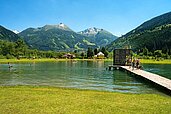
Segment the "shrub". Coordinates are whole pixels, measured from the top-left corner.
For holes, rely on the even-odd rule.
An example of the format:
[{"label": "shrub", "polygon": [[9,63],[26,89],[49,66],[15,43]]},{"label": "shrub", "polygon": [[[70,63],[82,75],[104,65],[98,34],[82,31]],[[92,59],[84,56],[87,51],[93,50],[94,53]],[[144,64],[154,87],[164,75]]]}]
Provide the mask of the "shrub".
[{"label": "shrub", "polygon": [[5,59],[6,57],[2,55],[0,55],[0,59]]},{"label": "shrub", "polygon": [[9,54],[7,54],[6,57],[6,59],[14,59],[15,57]]}]

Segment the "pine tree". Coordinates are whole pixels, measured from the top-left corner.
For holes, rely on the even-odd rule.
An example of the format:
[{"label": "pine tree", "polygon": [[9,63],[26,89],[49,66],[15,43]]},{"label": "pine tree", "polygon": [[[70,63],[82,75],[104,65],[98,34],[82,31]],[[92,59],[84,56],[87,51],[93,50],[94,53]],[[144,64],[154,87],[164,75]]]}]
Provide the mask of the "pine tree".
[{"label": "pine tree", "polygon": [[87,58],[92,58],[93,57],[93,53],[92,48],[88,48],[87,53]]}]

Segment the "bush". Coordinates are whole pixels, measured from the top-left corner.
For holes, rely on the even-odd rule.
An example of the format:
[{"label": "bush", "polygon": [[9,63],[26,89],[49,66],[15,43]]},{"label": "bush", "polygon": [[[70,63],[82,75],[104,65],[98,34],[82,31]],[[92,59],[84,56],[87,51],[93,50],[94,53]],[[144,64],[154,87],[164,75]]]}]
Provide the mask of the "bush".
[{"label": "bush", "polygon": [[143,53],[139,53],[139,56],[143,56]]},{"label": "bush", "polygon": [[171,56],[167,55],[166,59],[171,59]]},{"label": "bush", "polygon": [[162,57],[162,50],[156,50],[155,52],[154,50],[154,55],[157,57]]},{"label": "bush", "polygon": [[148,56],[153,56],[153,54],[154,53],[150,52],[149,51]]},{"label": "bush", "polygon": [[14,59],[15,57],[9,54],[7,54],[6,57],[6,59]]},{"label": "bush", "polygon": [[6,57],[2,55],[0,55],[0,59],[5,59]]},{"label": "bush", "polygon": [[144,59],[150,59],[150,57],[148,56],[143,56]]}]

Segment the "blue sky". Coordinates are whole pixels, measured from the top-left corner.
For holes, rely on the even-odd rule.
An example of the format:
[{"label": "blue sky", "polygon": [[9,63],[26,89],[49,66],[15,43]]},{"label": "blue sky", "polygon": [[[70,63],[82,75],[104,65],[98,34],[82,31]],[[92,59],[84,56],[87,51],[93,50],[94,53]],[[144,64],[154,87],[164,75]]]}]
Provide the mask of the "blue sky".
[{"label": "blue sky", "polygon": [[67,25],[72,29],[77,32],[91,27],[96,27],[105,29],[118,36],[122,35],[128,32],[141,24],[146,21],[154,17],[162,14],[171,11],[171,0],[0,0],[0,25],[1,25],[11,30],[17,30],[21,31],[29,27],[39,27],[43,26],[47,24],[58,24],[62,22]]}]

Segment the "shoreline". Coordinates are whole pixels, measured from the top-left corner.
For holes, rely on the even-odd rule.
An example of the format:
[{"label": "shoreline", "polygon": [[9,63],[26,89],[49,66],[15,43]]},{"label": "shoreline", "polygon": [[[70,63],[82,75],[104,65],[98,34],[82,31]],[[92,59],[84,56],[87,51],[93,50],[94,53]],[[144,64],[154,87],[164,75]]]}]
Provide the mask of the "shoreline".
[{"label": "shoreline", "polygon": [[166,93],[160,91],[155,93],[137,93],[125,92],[111,91],[105,90],[89,89],[80,88],[70,87],[64,87],[49,85],[0,85],[0,89],[3,88],[41,88],[46,89],[44,88],[49,89],[53,89],[68,90],[83,91],[87,92],[86,91],[92,92],[107,93],[119,94],[132,95],[157,95],[166,97],[170,97],[171,98],[170,94],[166,94]]},{"label": "shoreline", "polygon": [[0,85],[0,89],[7,88],[31,88],[44,89],[48,90],[49,88],[49,90],[54,89],[67,90],[82,91],[87,92],[85,91],[92,92],[107,93],[116,94],[131,95],[156,95],[166,97],[171,97],[171,96],[162,92],[160,93],[161,92],[157,93],[139,93],[123,92],[111,91],[103,90],[87,89],[78,88],[68,87],[62,87],[46,85]]},{"label": "shoreline", "polygon": [[[21,60],[15,59],[0,59],[0,64],[11,62],[9,63],[23,63],[38,62],[53,62],[68,61],[104,61],[111,62],[114,60],[110,59],[61,59],[47,58],[44,58],[40,59],[19,59]],[[147,59],[142,59],[140,60],[142,64],[171,64],[171,59],[168,59],[159,61]]]}]

